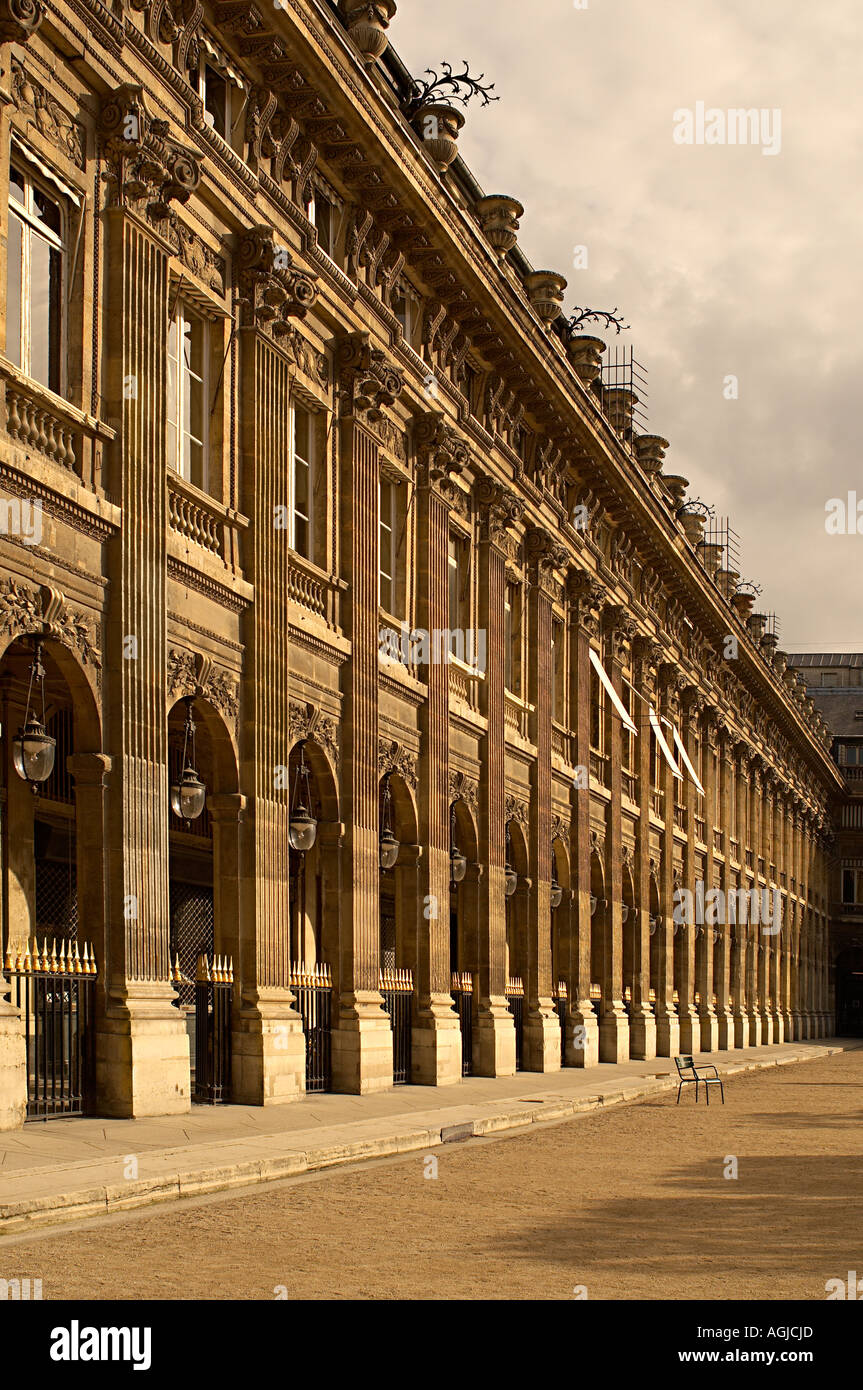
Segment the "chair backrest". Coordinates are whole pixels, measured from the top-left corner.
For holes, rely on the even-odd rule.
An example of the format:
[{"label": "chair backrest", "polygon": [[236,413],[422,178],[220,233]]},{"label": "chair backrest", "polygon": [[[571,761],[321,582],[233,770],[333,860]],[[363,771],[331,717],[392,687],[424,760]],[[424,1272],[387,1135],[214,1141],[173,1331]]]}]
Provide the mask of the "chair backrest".
[{"label": "chair backrest", "polygon": [[694,1070],[694,1059],[692,1055],[680,1055],[675,1058],[675,1060],[679,1074],[683,1074],[684,1071]]}]

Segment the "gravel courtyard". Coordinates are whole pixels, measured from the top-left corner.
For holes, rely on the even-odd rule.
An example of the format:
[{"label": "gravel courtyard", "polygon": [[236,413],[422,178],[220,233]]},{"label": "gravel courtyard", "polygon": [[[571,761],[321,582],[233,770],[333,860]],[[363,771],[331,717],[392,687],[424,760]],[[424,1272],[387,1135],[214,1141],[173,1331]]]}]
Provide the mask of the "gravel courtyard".
[{"label": "gravel courtyard", "polygon": [[[834,1057],[732,1077],[726,1084],[726,1105],[696,1106],[690,1092],[676,1108],[674,1093],[503,1138],[478,1140],[229,1196],[152,1208],[143,1213],[0,1244],[0,1261],[21,1276],[42,1277],[44,1299],[124,1299],[570,1299],[581,1285],[592,1299],[825,1299],[825,1282],[863,1268],[863,1047]],[[438,1161],[438,1177],[425,1177],[432,1156]]]}]

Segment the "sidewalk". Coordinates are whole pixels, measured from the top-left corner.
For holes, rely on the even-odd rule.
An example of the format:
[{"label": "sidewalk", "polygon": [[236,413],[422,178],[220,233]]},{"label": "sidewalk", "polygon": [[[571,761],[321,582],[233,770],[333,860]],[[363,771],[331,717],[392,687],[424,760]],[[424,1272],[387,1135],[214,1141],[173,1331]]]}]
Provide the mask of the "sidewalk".
[{"label": "sidewalk", "polygon": [[[189,1114],[136,1120],[76,1119],[29,1123],[21,1130],[0,1134],[0,1234],[18,1233],[53,1223],[89,1218],[160,1202],[281,1179],[346,1162],[433,1148],[443,1143],[559,1119],[602,1106],[677,1089],[674,1059],[660,1059],[498,1079],[468,1078],[450,1088],[402,1087],[371,1096],[313,1095],[295,1103],[267,1108],[194,1106]],[[696,1063],[715,1064],[724,1077],[759,1068],[816,1059],[862,1045],[856,1040],[821,1040],[705,1054]]]}]

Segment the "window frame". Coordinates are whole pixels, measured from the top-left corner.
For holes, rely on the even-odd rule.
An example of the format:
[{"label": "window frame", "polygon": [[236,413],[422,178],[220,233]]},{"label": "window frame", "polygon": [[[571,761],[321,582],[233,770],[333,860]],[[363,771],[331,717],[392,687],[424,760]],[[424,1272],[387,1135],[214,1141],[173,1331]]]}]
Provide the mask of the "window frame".
[{"label": "window frame", "polygon": [[[169,467],[181,480],[210,496],[210,440],[211,432],[210,371],[211,339],[213,320],[194,303],[177,293],[169,319],[166,349],[166,364],[169,375],[172,362],[176,365],[176,418],[169,418],[169,398],[170,386],[166,384],[166,460]],[[183,424],[186,394],[185,375],[200,381],[202,414],[200,440],[191,431],[186,431]],[[180,348],[183,337],[182,324],[199,325],[202,336],[201,347],[201,374],[184,368]],[[201,447],[201,480],[195,479],[191,466],[185,471],[185,451],[184,442],[187,436]],[[175,447],[172,460],[168,447],[169,425],[175,431]],[[171,354],[171,334],[176,329],[177,349],[176,356]]]},{"label": "window frame", "polygon": [[[401,616],[396,610],[398,606],[397,571],[398,518],[399,514],[397,494],[398,484],[390,477],[380,474],[378,481],[378,525],[377,550],[378,606],[393,617]],[[383,555],[382,538],[385,529],[390,537],[390,573],[384,572],[382,560]],[[384,599],[384,577],[389,585],[389,604]],[[385,523],[384,499],[388,497],[388,504],[386,508],[387,519]]]},{"label": "window frame", "polygon": [[[4,350],[7,357],[28,378],[58,396],[63,396],[67,385],[67,364],[69,244],[70,214],[68,201],[58,189],[34,172],[25,158],[17,157],[14,142],[11,146],[8,166],[10,189],[7,200],[7,311]],[[32,240],[35,235],[60,256],[60,269],[57,293],[58,336],[56,346],[56,382],[44,381],[33,373],[32,264]],[[8,302],[10,259],[10,219],[16,216],[22,228],[19,270],[20,313],[17,361],[9,355],[9,331]],[[61,230],[59,235],[40,221],[33,210],[34,194],[37,190],[58,208]],[[14,171],[19,177],[25,190],[25,203],[21,203],[11,195],[11,176]],[[49,299],[51,292],[49,271]],[[52,355],[49,346],[49,362]]]},{"label": "window frame", "polygon": [[[291,417],[290,448],[289,545],[293,551],[311,564],[318,565],[316,490],[326,446],[321,442],[321,424],[323,411],[312,408],[306,401],[295,398],[292,402]],[[297,459],[307,467],[308,515],[304,516],[297,506]],[[297,413],[302,413],[308,421],[309,459],[303,459],[297,449]],[[308,537],[308,546],[305,551],[297,545],[297,519],[298,515],[306,522]]]}]

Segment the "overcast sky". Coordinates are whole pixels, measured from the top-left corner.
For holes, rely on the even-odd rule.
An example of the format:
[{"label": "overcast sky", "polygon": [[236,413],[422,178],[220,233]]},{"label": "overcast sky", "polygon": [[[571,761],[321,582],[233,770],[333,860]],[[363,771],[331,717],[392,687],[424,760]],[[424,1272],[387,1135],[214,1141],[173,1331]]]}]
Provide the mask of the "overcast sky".
[{"label": "overcast sky", "polygon": [[[472,102],[459,148],[486,192],[514,195],[525,205],[519,242],[536,269],[557,269],[569,279],[566,306],[618,307],[632,329],[616,341],[631,344],[649,372],[648,426],[671,442],[664,468],[691,479],[690,493],[714,504],[740,534],[742,575],[764,585],[757,609],[778,613],[782,648],[863,652],[863,516],[860,534],[827,535],[825,503],[856,489],[863,504],[863,470],[859,467],[863,389],[860,360],[863,193],[861,189],[863,8],[851,0],[588,0],[585,9],[568,0],[401,0],[389,35],[414,74],[445,59],[494,80],[501,101],[484,108]],[[675,113],[700,103],[723,111],[740,107],[781,112],[781,149],[771,156],[757,146],[674,143]],[[573,247],[588,246],[589,269],[573,270]],[[739,399],[724,399],[725,377],[739,379]]]}]

